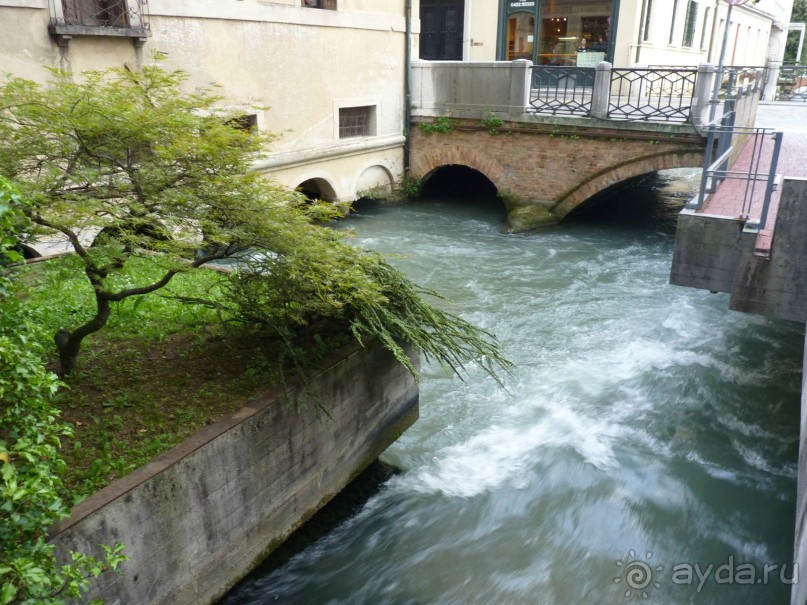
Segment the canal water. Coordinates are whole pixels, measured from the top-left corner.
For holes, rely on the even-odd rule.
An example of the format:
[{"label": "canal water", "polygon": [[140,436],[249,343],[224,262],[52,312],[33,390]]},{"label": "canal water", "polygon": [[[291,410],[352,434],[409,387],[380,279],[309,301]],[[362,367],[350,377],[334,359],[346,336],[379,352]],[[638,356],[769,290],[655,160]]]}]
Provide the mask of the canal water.
[{"label": "canal water", "polygon": [[666,198],[656,194],[670,184],[657,180],[609,195],[599,210],[572,222],[530,235],[507,235],[501,231],[502,209],[493,201],[478,203],[431,199],[391,208],[364,206],[343,226],[356,230],[356,243],[382,252],[414,280],[449,297],[441,305],[496,334],[516,368],[502,389],[473,366],[462,381],[438,367],[424,367],[421,385],[421,418],[382,457],[401,472],[374,482],[368,493],[303,547],[260,568],[221,602],[225,604],[561,604],[788,604],[795,506],[803,326],[730,312],[726,296],[667,285],[675,233]]}]

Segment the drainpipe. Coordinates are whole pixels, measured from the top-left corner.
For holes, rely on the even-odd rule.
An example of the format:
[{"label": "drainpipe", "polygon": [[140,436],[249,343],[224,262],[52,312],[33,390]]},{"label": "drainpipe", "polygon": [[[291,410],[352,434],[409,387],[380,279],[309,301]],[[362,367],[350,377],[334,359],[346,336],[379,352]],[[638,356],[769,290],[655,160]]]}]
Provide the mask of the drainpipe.
[{"label": "drainpipe", "polygon": [[404,150],[404,175],[408,175],[410,166],[410,138],[411,116],[411,100],[412,96],[411,87],[412,35],[412,0],[405,0],[406,31],[405,56],[405,73],[404,118],[403,133],[405,137]]}]

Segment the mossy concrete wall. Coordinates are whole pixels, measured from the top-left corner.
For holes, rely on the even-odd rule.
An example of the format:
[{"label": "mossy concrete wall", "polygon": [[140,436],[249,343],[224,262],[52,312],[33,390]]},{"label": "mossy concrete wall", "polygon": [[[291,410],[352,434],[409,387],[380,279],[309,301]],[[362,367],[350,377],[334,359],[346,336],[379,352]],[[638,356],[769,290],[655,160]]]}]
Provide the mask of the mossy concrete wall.
[{"label": "mossy concrete wall", "polygon": [[355,349],[345,352],[312,380],[307,393],[298,387],[285,394],[275,390],[229,418],[208,427],[143,468],[105,488],[77,506],[71,517],[54,529],[52,540],[61,548],[99,553],[98,544],[125,543],[128,558],[120,574],[105,573],[93,586],[87,600],[99,597],[108,605],[206,604],[215,602],[265,556],[344,487],[416,420],[418,413],[418,388],[412,376],[386,351],[379,346],[369,350]]}]

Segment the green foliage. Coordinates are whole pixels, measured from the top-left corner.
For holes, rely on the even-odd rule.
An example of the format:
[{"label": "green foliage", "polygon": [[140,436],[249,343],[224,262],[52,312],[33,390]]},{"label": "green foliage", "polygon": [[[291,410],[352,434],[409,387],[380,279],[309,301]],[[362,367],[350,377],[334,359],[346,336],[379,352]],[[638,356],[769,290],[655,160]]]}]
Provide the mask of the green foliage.
[{"label": "green foliage", "polygon": [[[796,56],[798,52],[798,45],[800,34],[798,31],[792,31],[788,33],[784,58],[784,63],[794,63],[805,64],[805,53],[807,53],[807,43],[802,50],[802,56]],[[790,23],[803,23],[807,22],[807,0],[794,0]]]},{"label": "green foliage", "polygon": [[[28,215],[37,226],[60,233],[70,241],[92,290],[94,311],[80,322],[63,326],[56,336],[62,370],[67,374],[74,368],[83,339],[103,328],[111,315],[111,304],[160,290],[178,274],[253,247],[284,251],[288,233],[308,229],[312,219],[321,220],[338,215],[339,207],[306,204],[302,196],[279,188],[249,169],[271,137],[231,127],[232,119],[242,113],[217,110],[218,98],[207,91],[181,92],[187,77],[183,72],[167,72],[152,64],[136,72],[124,68],[86,73],[76,80],[58,72],[48,87],[14,77],[0,88],[0,173],[14,178],[31,205]],[[161,268],[158,279],[128,282],[119,277],[132,258],[157,252],[152,261]],[[101,230],[91,243],[82,238],[82,231]]]},{"label": "green foliage", "polygon": [[423,184],[422,180],[408,175],[405,175],[401,180],[396,189],[396,195],[404,200],[410,200],[419,198],[421,196]]},{"label": "green foliage", "polygon": [[295,350],[294,345],[312,329],[322,325],[345,325],[360,344],[376,339],[414,374],[416,369],[402,347],[403,342],[411,344],[428,359],[434,359],[457,373],[467,362],[476,361],[489,374],[498,380],[496,369],[509,369],[511,365],[501,354],[493,336],[461,319],[435,307],[424,300],[422,295],[437,296],[433,291],[420,289],[376,254],[362,251],[339,241],[339,233],[329,232],[329,246],[299,246],[292,255],[264,255],[251,261],[246,269],[233,274],[226,305],[228,313],[242,323],[267,330],[285,344],[284,352],[301,372],[306,373],[315,361],[304,351]]},{"label": "green foliage", "polygon": [[[59,420],[59,411],[52,405],[52,398],[59,385],[57,378],[45,370],[42,359],[40,327],[33,321],[29,312],[15,296],[9,296],[9,278],[0,275],[0,515],[3,519],[0,528],[0,605],[31,603],[48,604],[64,603],[66,597],[79,597],[88,587],[88,578],[97,576],[105,570],[115,568],[123,559],[122,546],[104,547],[105,555],[100,560],[82,553],[71,552],[71,563],[60,564],[55,557],[54,546],[47,542],[47,530],[54,522],[69,515],[69,508],[59,496],[65,464],[59,456],[60,438],[71,435],[71,428]],[[0,265],[20,259],[16,249],[18,230],[26,224],[23,201],[8,181],[0,178]]]},{"label": "green foliage", "polygon": [[434,118],[432,122],[419,122],[418,127],[424,134],[441,133],[445,134],[453,131],[456,124],[456,121],[447,116],[439,116]]},{"label": "green foliage", "polygon": [[497,116],[490,111],[487,116],[480,121],[481,125],[488,130],[488,132],[491,136],[495,136],[499,134],[499,130],[504,124],[504,120]]}]

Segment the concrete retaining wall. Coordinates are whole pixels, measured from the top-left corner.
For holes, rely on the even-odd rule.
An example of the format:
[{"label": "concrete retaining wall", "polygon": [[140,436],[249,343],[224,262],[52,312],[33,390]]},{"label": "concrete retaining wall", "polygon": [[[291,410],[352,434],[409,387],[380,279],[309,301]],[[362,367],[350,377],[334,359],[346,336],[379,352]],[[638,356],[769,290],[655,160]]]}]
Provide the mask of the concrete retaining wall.
[{"label": "concrete retaining wall", "polygon": [[309,398],[298,387],[286,395],[276,390],[230,417],[206,428],[145,467],[103,489],[74,509],[72,517],[55,528],[53,539],[60,547],[98,553],[98,544],[124,542],[129,559],[121,574],[102,574],[88,598],[102,597],[107,605],[205,604],[214,602],[359,473],[415,421],[418,413],[418,389],[413,377],[379,345],[368,351],[354,349],[341,356],[311,382]]},{"label": "concrete retaining wall", "polygon": [[777,318],[803,322],[807,321],[807,239],[803,236],[807,229],[807,179],[784,178],[772,246],[769,258],[755,254],[756,232],[744,230],[744,220],[698,214],[686,209],[679,217],[671,275],[671,284],[731,293],[730,309]]}]

